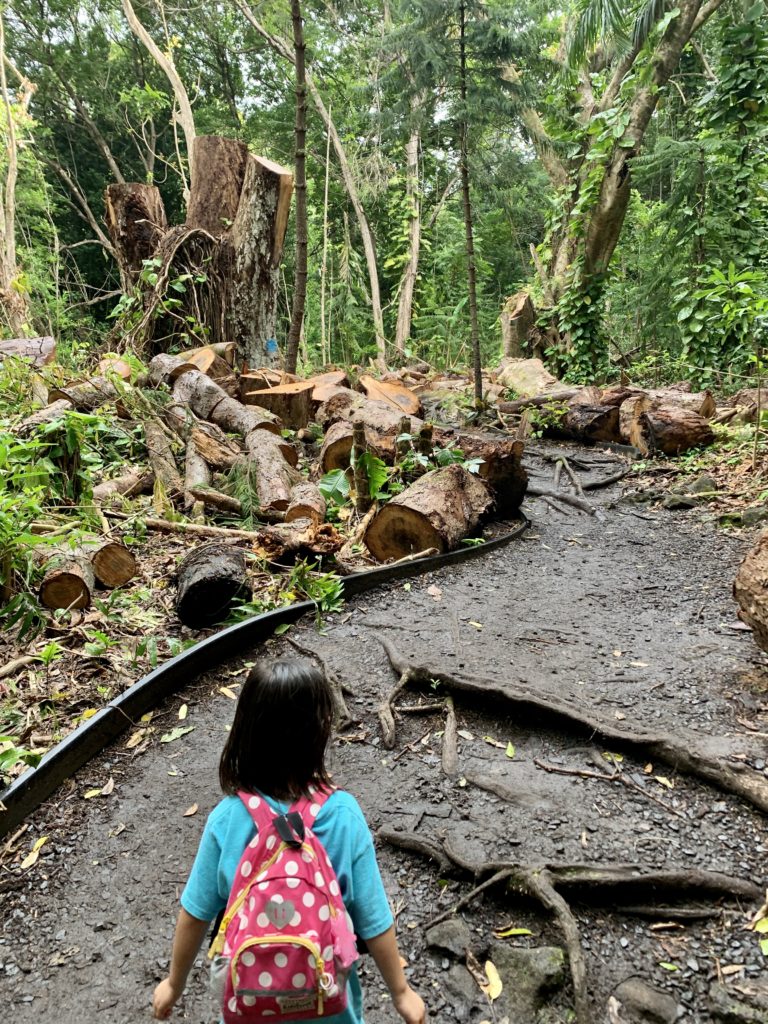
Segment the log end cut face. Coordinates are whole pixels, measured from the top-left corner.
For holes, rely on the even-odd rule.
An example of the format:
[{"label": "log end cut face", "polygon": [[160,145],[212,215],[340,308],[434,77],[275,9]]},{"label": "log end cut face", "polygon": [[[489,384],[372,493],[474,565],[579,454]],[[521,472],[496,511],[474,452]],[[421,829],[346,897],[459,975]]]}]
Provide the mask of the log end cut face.
[{"label": "log end cut face", "polygon": [[90,588],[86,582],[79,573],[63,569],[56,572],[51,578],[44,581],[40,590],[40,600],[44,607],[51,609],[81,609],[89,607],[91,598]]},{"label": "log end cut face", "polygon": [[425,516],[416,510],[403,506],[388,504],[381,509],[371,523],[365,535],[365,543],[371,553],[379,561],[385,562],[391,559],[397,559],[435,548],[440,553],[446,550],[446,545],[440,533]]}]

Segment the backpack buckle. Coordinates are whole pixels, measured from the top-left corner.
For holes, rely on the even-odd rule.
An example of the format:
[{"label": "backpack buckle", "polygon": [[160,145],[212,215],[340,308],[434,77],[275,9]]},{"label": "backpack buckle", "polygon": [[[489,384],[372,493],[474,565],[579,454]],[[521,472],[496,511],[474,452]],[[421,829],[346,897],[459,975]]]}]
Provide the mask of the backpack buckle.
[{"label": "backpack buckle", "polygon": [[305,834],[305,826],[301,816],[298,812],[292,811],[286,814],[276,817],[273,822],[277,832],[283,842],[292,847],[296,848],[300,848],[304,842]]}]

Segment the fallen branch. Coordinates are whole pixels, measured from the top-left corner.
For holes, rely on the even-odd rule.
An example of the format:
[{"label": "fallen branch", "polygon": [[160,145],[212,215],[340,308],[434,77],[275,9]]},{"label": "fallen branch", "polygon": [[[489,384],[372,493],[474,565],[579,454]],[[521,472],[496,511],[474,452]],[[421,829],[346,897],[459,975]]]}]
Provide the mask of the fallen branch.
[{"label": "fallen branch", "polygon": [[482,677],[454,675],[438,668],[414,664],[398,652],[385,637],[379,637],[392,667],[401,676],[409,672],[409,682],[431,685],[433,680],[438,680],[454,691],[481,695],[486,698],[501,699],[519,709],[535,712],[539,721],[600,737],[615,746],[642,752],[646,758],[655,759],[744,799],[764,812],[768,811],[768,778],[739,762],[728,766],[695,735],[675,735],[641,730],[631,734],[616,727],[612,720],[598,714],[589,714],[582,708],[554,696],[547,697],[521,683],[499,681]]},{"label": "fallen branch", "polygon": [[[196,536],[224,539],[228,538],[255,541],[261,539],[264,535],[252,531],[224,528],[185,522],[174,522],[162,519],[152,518],[146,518],[141,520],[147,529],[161,532],[185,534]],[[103,514],[108,518],[114,518],[122,520],[129,520],[137,518],[108,508]]]},{"label": "fallen branch", "polygon": [[618,767],[612,774],[601,771],[596,772],[582,769],[569,769],[549,764],[534,757],[534,764],[545,771],[551,773],[587,778],[610,782],[619,782],[650,800],[668,812],[688,822],[687,816],[659,799],[629,778]]},{"label": "fallen branch", "polygon": [[11,660],[0,667],[0,679],[8,678],[13,675],[21,669],[33,663],[39,659],[31,655],[25,655]]},{"label": "fallen branch", "polygon": [[527,494],[533,496],[554,499],[570,505],[590,515],[596,515],[596,511],[594,507],[584,499],[574,495],[561,491],[557,491],[549,488],[543,487],[529,481]]}]

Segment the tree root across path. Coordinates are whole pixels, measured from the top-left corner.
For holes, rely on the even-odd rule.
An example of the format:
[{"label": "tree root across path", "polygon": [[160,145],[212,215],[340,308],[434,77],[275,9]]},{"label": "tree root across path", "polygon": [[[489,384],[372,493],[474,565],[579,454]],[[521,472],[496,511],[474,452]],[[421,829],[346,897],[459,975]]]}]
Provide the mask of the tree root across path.
[{"label": "tree root across path", "polygon": [[[437,836],[424,836],[382,827],[377,832],[378,838],[395,847],[419,854],[437,862],[442,871],[455,867],[473,876],[479,883],[450,909],[431,920],[428,927],[447,919],[471,903],[483,892],[500,884],[534,898],[555,915],[565,941],[574,989],[574,1002],[578,1024],[591,1024],[586,975],[586,966],[577,923],[569,905],[558,889],[563,888],[577,891],[582,897],[586,894],[610,895],[612,903],[627,912],[648,910],[622,901],[622,890],[631,892],[636,900],[638,891],[648,893],[653,901],[662,892],[673,896],[699,894],[752,899],[760,898],[761,888],[750,881],[700,869],[650,871],[636,865],[551,864],[527,865],[508,861],[475,863],[468,862],[452,849],[448,841],[441,841]],[[665,915],[675,912],[665,906]],[[690,908],[684,908],[687,916],[691,916]]]},{"label": "tree root across path", "polygon": [[[449,673],[442,669],[431,666],[413,664],[384,637],[378,637],[395,672],[400,676],[400,680],[384,705],[391,714],[394,697],[411,683],[433,685],[436,680],[453,692],[461,692],[503,701],[515,708],[536,712],[538,720],[543,724],[597,736],[617,747],[642,752],[643,756],[656,759],[683,773],[696,777],[724,791],[738,796],[764,812],[768,812],[768,778],[742,763],[726,764],[714,753],[707,749],[706,742],[693,734],[656,733],[645,730],[630,732],[617,728],[613,722],[599,713],[590,713],[556,696],[545,696],[519,681],[500,682],[494,679]],[[385,735],[385,746],[394,746],[394,720],[392,716],[390,730]]]}]

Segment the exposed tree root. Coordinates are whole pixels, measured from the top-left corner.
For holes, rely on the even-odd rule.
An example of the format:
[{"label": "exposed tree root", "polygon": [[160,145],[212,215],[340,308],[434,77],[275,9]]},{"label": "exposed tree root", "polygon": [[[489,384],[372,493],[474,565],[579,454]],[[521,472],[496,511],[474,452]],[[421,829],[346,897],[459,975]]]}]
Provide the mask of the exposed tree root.
[{"label": "exposed tree root", "polygon": [[390,750],[394,748],[396,740],[396,728],[394,718],[394,703],[397,697],[415,678],[409,669],[405,669],[398,682],[379,706],[377,712],[382,731],[382,741],[385,748]]},{"label": "exposed tree root", "polygon": [[349,688],[345,687],[336,674],[329,666],[325,659],[315,650],[304,646],[292,638],[287,636],[283,638],[298,652],[318,662],[322,668],[324,673],[332,688],[336,719],[336,728],[340,731],[357,722],[350,713],[345,700],[344,692],[353,693]]},{"label": "exposed tree root", "polygon": [[[529,865],[507,862],[470,863],[434,836],[424,836],[382,828],[376,833],[380,839],[395,847],[417,853],[435,861],[442,871],[452,865],[482,881],[447,911],[432,919],[429,927],[447,919],[468,905],[484,892],[500,884],[522,892],[536,899],[555,916],[565,941],[574,989],[575,1016],[579,1024],[590,1024],[585,962],[577,923],[568,903],[558,890],[564,888],[579,890],[582,896],[587,893],[608,894],[621,909],[621,887],[636,895],[638,890],[644,890],[654,898],[658,892],[681,893],[699,892],[728,897],[759,898],[761,889],[752,882],[701,869],[648,871],[637,865],[610,864],[606,865],[559,864]],[[626,903],[622,908],[628,912],[635,905]],[[666,917],[670,908],[664,908]]]},{"label": "exposed tree root", "polygon": [[438,668],[414,664],[396,650],[386,638],[379,637],[392,667],[402,677],[408,675],[407,682],[429,684],[437,680],[454,692],[462,692],[504,701],[515,708],[536,712],[540,723],[600,737],[617,747],[641,752],[644,757],[657,760],[744,799],[764,812],[768,812],[768,778],[741,763],[725,764],[695,735],[660,733],[640,730],[630,733],[617,728],[611,719],[596,713],[589,714],[581,708],[555,696],[546,697],[520,682],[505,682],[474,676],[455,675]]},{"label": "exposed tree root", "polygon": [[454,778],[458,773],[458,747],[457,724],[453,698],[450,695],[446,697],[445,704],[446,719],[442,739],[442,767],[445,774],[450,778]]},{"label": "exposed tree root", "polygon": [[538,497],[542,497],[556,500],[574,507],[581,511],[593,516],[597,514],[596,509],[586,500],[575,495],[545,487],[529,482],[527,490],[527,495]]}]

